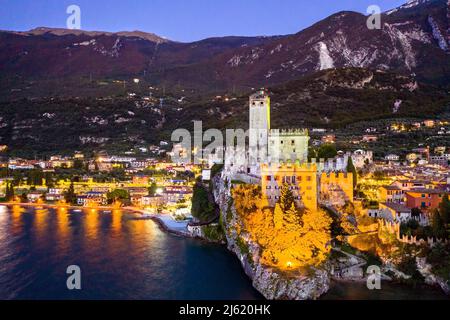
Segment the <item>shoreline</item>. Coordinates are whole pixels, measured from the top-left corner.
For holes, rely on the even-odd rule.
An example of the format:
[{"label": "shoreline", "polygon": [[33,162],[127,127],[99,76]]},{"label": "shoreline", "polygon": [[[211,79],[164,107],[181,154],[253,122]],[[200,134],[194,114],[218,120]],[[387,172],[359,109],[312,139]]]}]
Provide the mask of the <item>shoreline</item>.
[{"label": "shoreline", "polygon": [[[99,210],[108,211],[121,210],[147,216],[153,221],[158,224],[161,229],[166,232],[177,236],[191,238],[196,238],[191,235],[187,229],[187,225],[188,225],[186,221],[178,222],[170,218],[169,215],[156,214],[147,212],[143,209],[135,207],[122,207],[118,208],[110,206],[86,207],[77,206],[69,205],[61,205],[45,203],[26,203],[4,202],[0,202],[0,206],[4,206],[9,207],[17,206],[27,208],[45,208],[54,209],[63,208],[71,210]],[[171,225],[171,222],[182,225],[178,228],[175,228],[174,225]],[[163,218],[168,217],[172,221],[169,221]]]},{"label": "shoreline", "polygon": [[[9,207],[16,206],[32,208],[40,207],[53,209],[62,208],[73,210],[103,210],[108,211],[121,210],[146,216],[150,220],[154,221],[158,225],[162,231],[175,236],[180,237],[194,239],[210,243],[214,243],[205,238],[193,236],[187,229],[188,224],[186,221],[180,222],[174,220],[167,214],[157,214],[146,212],[145,209],[141,209],[136,207],[125,207],[115,208],[110,206],[90,207],[85,207],[66,205],[60,205],[44,203],[43,204],[31,203],[0,203],[0,206],[4,206]],[[336,283],[348,284],[353,283],[363,284],[367,280],[366,278],[358,279],[346,279],[334,277],[330,277],[330,281]],[[392,279],[387,282],[394,285],[401,285],[406,287],[410,287],[408,284],[402,283]],[[440,288],[433,285],[425,284],[421,284],[425,287],[432,288],[441,291]],[[232,250],[231,250],[226,246],[227,250],[237,258],[239,259],[239,256]],[[170,222],[184,225],[179,228],[175,228]],[[321,297],[326,295],[330,291],[330,287]],[[253,283],[252,277],[247,274],[247,275]],[[261,295],[262,293],[254,287]],[[243,265],[244,273],[246,268]],[[163,218],[167,217],[170,221]]]}]

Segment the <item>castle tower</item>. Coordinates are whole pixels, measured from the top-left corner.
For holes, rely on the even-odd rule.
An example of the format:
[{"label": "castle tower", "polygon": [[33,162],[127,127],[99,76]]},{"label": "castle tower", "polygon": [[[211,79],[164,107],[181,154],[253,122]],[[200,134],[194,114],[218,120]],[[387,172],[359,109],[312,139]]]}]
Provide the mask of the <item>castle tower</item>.
[{"label": "castle tower", "polygon": [[256,174],[259,175],[259,163],[266,162],[268,149],[268,136],[270,128],[270,96],[263,90],[261,90],[250,96],[249,103],[249,164],[248,173]]}]

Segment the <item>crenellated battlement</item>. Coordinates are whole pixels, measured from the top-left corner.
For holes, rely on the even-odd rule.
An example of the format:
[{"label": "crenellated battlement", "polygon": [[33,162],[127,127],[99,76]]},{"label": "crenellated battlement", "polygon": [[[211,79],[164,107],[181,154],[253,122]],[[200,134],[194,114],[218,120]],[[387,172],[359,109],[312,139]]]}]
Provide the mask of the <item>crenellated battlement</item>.
[{"label": "crenellated battlement", "polygon": [[269,135],[276,137],[277,136],[281,137],[298,136],[304,136],[309,137],[309,133],[308,129],[295,129],[291,128],[293,129],[272,129],[269,131]]},{"label": "crenellated battlement", "polygon": [[414,245],[428,245],[430,248],[437,244],[447,244],[449,240],[445,239],[435,238],[429,237],[425,240],[426,239],[417,239],[417,236],[401,235],[400,230],[400,222],[390,222],[383,219],[378,219],[379,228],[379,232],[387,232],[391,234],[395,235],[397,240],[403,243]]},{"label": "crenellated battlement", "polygon": [[306,171],[317,172],[317,164],[313,163],[304,162],[296,161],[293,164],[289,161],[285,162],[275,163],[265,163],[261,164],[261,171],[265,171],[265,172],[269,171],[273,172],[278,171],[293,171],[291,172],[300,171]]},{"label": "crenellated battlement", "polygon": [[331,182],[335,181],[339,181],[347,183],[349,183],[353,181],[353,174],[349,172],[322,172],[321,175],[321,181],[327,181]]}]

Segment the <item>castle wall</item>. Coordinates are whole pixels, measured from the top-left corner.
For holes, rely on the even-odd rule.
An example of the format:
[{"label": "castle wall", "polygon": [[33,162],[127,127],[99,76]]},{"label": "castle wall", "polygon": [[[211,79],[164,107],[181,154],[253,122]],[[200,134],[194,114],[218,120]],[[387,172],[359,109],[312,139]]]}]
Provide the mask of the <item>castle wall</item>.
[{"label": "castle wall", "polygon": [[320,176],[320,191],[321,201],[328,202],[333,205],[342,205],[348,201],[352,202],[354,194],[353,181],[353,173],[341,173],[343,172],[336,173],[334,172],[330,173],[322,172]]},{"label": "castle wall", "polygon": [[269,165],[265,164],[261,165],[261,178],[262,192],[266,195],[269,205],[274,206],[278,201],[281,194],[281,188],[286,183],[295,196],[295,200],[298,206],[303,206],[311,210],[317,210],[317,192],[318,188],[317,175],[317,166],[312,164],[304,163],[305,164],[283,165]]},{"label": "castle wall", "polygon": [[302,162],[307,161],[308,155],[308,146],[309,140],[308,131],[300,129],[282,130],[274,129],[269,132],[268,144],[269,158],[271,162],[275,162],[284,161],[282,162],[290,161],[294,162],[298,160]]}]

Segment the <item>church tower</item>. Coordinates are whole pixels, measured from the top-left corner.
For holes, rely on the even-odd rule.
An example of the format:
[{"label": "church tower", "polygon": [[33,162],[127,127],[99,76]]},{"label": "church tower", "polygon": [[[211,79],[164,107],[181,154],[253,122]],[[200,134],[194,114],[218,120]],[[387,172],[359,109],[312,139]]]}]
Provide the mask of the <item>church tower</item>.
[{"label": "church tower", "polygon": [[250,96],[249,103],[249,164],[248,173],[259,175],[260,169],[259,164],[267,161],[268,145],[268,139],[270,128],[270,96],[263,90],[261,90]]}]

